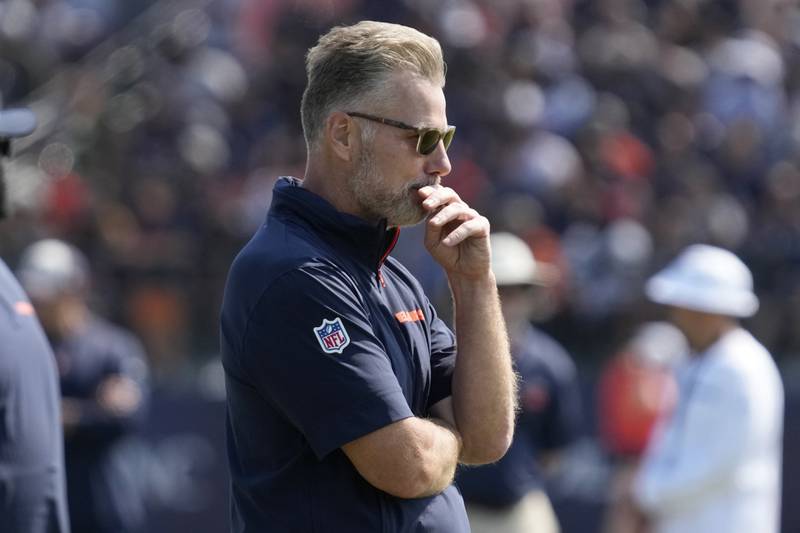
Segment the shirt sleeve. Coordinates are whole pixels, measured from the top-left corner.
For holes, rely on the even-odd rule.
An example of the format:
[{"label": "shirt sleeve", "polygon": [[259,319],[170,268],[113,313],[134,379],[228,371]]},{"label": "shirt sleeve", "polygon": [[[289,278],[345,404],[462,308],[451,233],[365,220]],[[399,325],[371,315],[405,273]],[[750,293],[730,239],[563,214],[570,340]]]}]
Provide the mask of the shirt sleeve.
[{"label": "shirt sleeve", "polygon": [[749,427],[752,422],[752,410],[743,393],[739,375],[729,369],[717,367],[696,377],[696,382],[684,403],[678,405],[671,418],[663,423],[649,445],[643,465],[634,483],[634,496],[641,507],[651,512],[664,513],[689,505],[699,504],[730,477],[746,452]]},{"label": "shirt sleeve", "polygon": [[428,314],[431,318],[431,385],[427,408],[429,409],[438,402],[452,395],[451,383],[456,361],[456,340],[454,334],[441,318],[439,318],[432,304],[428,302]]},{"label": "shirt sleeve", "polygon": [[349,442],[396,421],[413,416],[382,345],[371,328],[366,306],[358,290],[346,276],[329,265],[310,265],[288,272],[274,281],[261,297],[248,323],[243,350],[244,365],[259,390],[305,437],[319,459]]}]

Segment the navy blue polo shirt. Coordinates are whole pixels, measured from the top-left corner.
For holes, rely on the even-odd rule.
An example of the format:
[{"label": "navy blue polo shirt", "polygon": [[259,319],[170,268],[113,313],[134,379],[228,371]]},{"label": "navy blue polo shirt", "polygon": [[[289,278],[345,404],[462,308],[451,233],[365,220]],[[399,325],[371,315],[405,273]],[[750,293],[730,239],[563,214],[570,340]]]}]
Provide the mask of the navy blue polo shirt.
[{"label": "navy blue polo shirt", "polygon": [[435,497],[403,500],[372,487],[355,469],[340,448],[345,444],[403,418],[428,416],[430,407],[450,395],[450,381],[455,362],[455,336],[441,321],[413,275],[388,255],[399,233],[340,212],[322,198],[305,189],[293,178],[278,180],[266,222],[237,256],[229,273],[221,315],[222,358],[226,374],[228,455],[232,481],[232,523],[234,532],[449,532],[469,532],[462,498],[453,484]]},{"label": "navy blue polo shirt", "polygon": [[519,390],[519,411],[513,441],[505,456],[499,461],[489,465],[459,468],[457,483],[467,503],[494,508],[502,508],[515,504],[531,491],[544,488],[544,481],[537,459],[541,453],[561,449],[578,440],[582,423],[580,390],[574,363],[562,346],[550,336],[535,328],[529,327],[517,338],[513,339],[511,348],[515,369],[520,377]]},{"label": "navy blue polo shirt", "polygon": [[68,533],[69,529],[67,514],[60,398],[56,364],[49,344],[27,297],[4,263],[0,260],[0,533]]}]

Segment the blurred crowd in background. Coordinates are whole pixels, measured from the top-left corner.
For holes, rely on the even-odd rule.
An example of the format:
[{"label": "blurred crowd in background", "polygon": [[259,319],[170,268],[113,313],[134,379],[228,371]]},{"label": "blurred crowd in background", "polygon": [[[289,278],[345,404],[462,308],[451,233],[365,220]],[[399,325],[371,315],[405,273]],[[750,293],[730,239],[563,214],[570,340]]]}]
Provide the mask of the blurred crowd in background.
[{"label": "blurred crowd in background", "polygon": [[[557,280],[536,319],[571,352],[580,370],[591,373],[608,361],[643,322],[659,317],[642,296],[642,282],[688,243],[705,242],[733,250],[751,267],[762,308],[747,324],[788,373],[800,354],[800,90],[800,7],[789,0],[448,0],[437,1],[297,0],[0,0],[0,93],[3,107],[26,104],[35,110],[40,124],[35,134],[18,142],[7,173],[14,216],[0,229],[0,250],[12,268],[23,247],[41,237],[56,237],[74,244],[88,256],[93,272],[94,307],[142,338],[156,385],[196,384],[218,352],[218,316],[225,275],[236,252],[264,219],[273,184],[279,175],[303,176],[305,152],[298,107],[305,83],[304,52],[331,26],[368,18],[408,24],[440,39],[447,63],[448,120],[459,128],[450,152],[454,172],[445,180],[471,205],[489,216],[495,231],[510,231],[525,239]],[[409,266],[432,294],[446,303],[446,281],[421,245],[420,228],[405,229],[394,255]]]},{"label": "blurred crowd in background", "polygon": [[[688,243],[702,241],[733,249],[752,267],[763,308],[750,326],[779,359],[788,360],[800,352],[800,330],[794,326],[800,307],[800,181],[799,158],[800,8],[777,0],[598,0],[477,0],[374,2],[351,0],[217,0],[126,2],[121,0],[7,0],[0,4],[0,89],[6,105],[31,104],[42,123],[35,135],[19,145],[10,187],[17,218],[3,230],[2,248],[12,265],[15,252],[38,236],[55,236],[76,244],[88,255],[96,273],[95,288],[105,312],[143,336],[157,379],[177,379],[217,350],[217,317],[224,276],[234,254],[262,221],[277,175],[303,175],[304,153],[298,107],[305,80],[303,53],[327,27],[368,17],[414,26],[441,39],[448,65],[448,118],[459,129],[451,153],[454,170],[446,182],[491,219],[495,230],[509,230],[527,239],[539,259],[556,265],[561,278],[544,321],[581,363],[601,362],[651,310],[643,307],[642,280]],[[397,252],[432,291],[443,293],[443,280],[410,229]]]}]

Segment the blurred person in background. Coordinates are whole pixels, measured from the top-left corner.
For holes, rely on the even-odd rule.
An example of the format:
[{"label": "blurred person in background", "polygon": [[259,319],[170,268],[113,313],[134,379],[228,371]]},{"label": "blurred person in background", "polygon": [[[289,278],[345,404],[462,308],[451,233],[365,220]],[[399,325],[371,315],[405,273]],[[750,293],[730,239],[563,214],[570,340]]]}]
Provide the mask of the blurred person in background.
[{"label": "blurred person in background", "polygon": [[88,305],[91,274],[85,257],[77,248],[60,240],[46,239],[34,243],[24,250],[17,268],[17,275],[30,297],[54,351],[60,375],[70,522],[74,530],[87,533],[122,533],[136,530],[144,518],[143,499],[138,479],[141,473],[132,471],[126,444],[142,419],[147,396],[147,368],[141,344],[131,333],[111,324],[95,314]]},{"label": "blurred person in background", "polygon": [[492,267],[497,283],[504,318],[508,328],[514,365],[519,377],[519,411],[514,438],[508,452],[501,460],[493,464],[473,468],[464,467],[459,470],[457,483],[465,500],[471,528],[474,533],[555,533],[561,529],[545,489],[546,478],[557,469],[560,453],[578,439],[582,422],[580,392],[574,361],[556,340],[533,326],[530,321],[541,296],[542,287],[552,283],[553,279],[545,264],[537,262],[526,242],[509,232],[491,234]]},{"label": "blurred person in background", "polygon": [[[463,500],[452,480],[458,463],[483,464],[500,459],[512,441],[516,382],[490,259],[489,222],[441,183],[452,168],[446,151],[456,129],[447,123],[443,90],[445,66],[438,41],[409,27],[363,20],[352,26],[338,26],[322,36],[306,57],[308,81],[300,109],[309,154],[304,179],[282,178],[276,183],[267,220],[235,259],[229,274],[221,316],[222,352],[226,374],[228,450],[232,481],[233,531],[309,532],[412,531],[463,533],[470,531]],[[425,221],[425,246],[448,276],[456,311],[455,336],[439,317],[416,279],[390,254],[402,227]]]},{"label": "blurred person in background", "polygon": [[[0,533],[69,533],[64,474],[64,460],[57,371],[53,354],[30,302],[4,262],[0,260],[0,402]],[[36,123],[34,116],[28,109],[0,110],[0,159],[10,154],[10,139],[32,133]],[[5,218],[6,184],[0,160],[0,218]]]},{"label": "blurred person in background", "polygon": [[613,477],[610,503],[606,513],[603,531],[607,533],[635,533],[639,527],[638,510],[630,507],[630,501],[627,497],[640,461],[656,423],[671,412],[677,400],[677,385],[674,375],[675,368],[685,357],[688,349],[685,337],[676,327],[666,322],[646,322],[638,327],[633,335],[603,368],[598,386],[598,418],[601,443],[610,456],[613,464]]},{"label": "blurred person in background", "polygon": [[686,336],[691,352],[678,374],[679,393],[677,406],[656,430],[648,446],[632,489],[633,503],[640,509],[642,530],[654,533],[704,533],[722,531],[729,533],[776,533],[779,529],[784,398],[781,378],[769,352],[739,323],[739,318],[752,316],[758,310],[758,299],[753,293],[751,273],[742,261],[729,251],[708,245],[692,245],[648,281],[645,294],[653,301],[668,307],[669,318]]}]

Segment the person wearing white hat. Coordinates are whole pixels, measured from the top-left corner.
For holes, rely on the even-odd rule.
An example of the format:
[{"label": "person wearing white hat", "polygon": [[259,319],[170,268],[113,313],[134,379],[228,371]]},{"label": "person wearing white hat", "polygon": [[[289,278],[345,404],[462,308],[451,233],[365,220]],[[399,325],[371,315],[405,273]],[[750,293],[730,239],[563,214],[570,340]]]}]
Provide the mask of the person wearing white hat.
[{"label": "person wearing white hat", "polygon": [[[69,526],[67,514],[62,430],[61,426],[59,385],[55,359],[29,299],[4,262],[0,262],[0,533],[69,533]],[[10,155],[11,139],[30,134],[36,125],[35,116],[28,109],[0,110],[0,158]],[[5,178],[0,164],[0,219],[5,216]]]},{"label": "person wearing white hat", "polygon": [[675,410],[660,423],[649,443],[633,486],[632,497],[650,531],[654,533],[701,533],[716,532],[737,533],[777,533],[779,529],[783,416],[784,401],[782,380],[771,355],[751,334],[741,327],[738,319],[752,316],[758,309],[758,300],[753,291],[752,275],[743,262],[730,251],[707,245],[692,245],[648,281],[645,291],[650,300],[668,307],[669,319],[686,335],[691,352],[678,372],[679,396]]},{"label": "person wearing white hat", "polygon": [[575,365],[566,350],[552,337],[532,326],[531,320],[541,296],[541,290],[555,280],[551,266],[537,261],[527,243],[511,233],[499,232],[491,235],[491,263],[498,287],[503,315],[508,329],[515,369],[519,377],[519,411],[516,430],[511,446],[505,456],[496,463],[479,467],[465,467],[458,472],[457,482],[467,505],[467,511],[473,533],[554,533],[560,530],[559,523],[545,489],[545,479],[555,468],[560,452],[577,440],[582,424],[579,390]]},{"label": "person wearing white hat", "polygon": [[139,340],[130,332],[98,316],[89,306],[91,272],[86,258],[78,248],[61,240],[49,238],[32,243],[23,251],[15,272],[22,286],[28,294],[54,351],[60,378],[69,520],[74,531],[97,533],[126,533],[139,530],[144,520],[144,496],[140,483],[130,475],[132,457],[131,446],[144,418],[149,390],[145,352]]}]

